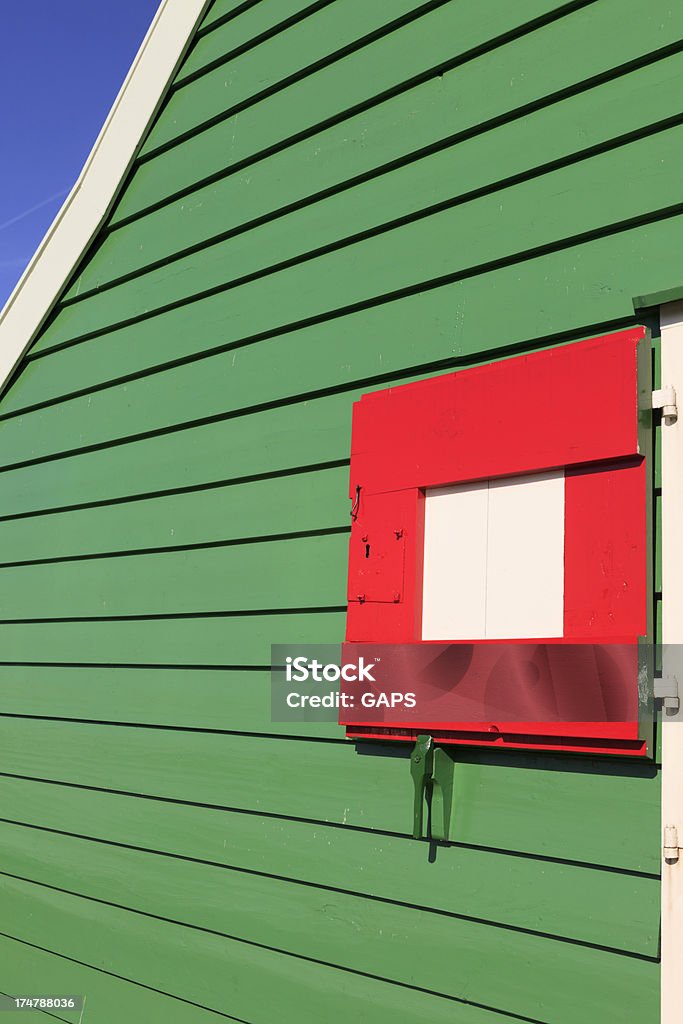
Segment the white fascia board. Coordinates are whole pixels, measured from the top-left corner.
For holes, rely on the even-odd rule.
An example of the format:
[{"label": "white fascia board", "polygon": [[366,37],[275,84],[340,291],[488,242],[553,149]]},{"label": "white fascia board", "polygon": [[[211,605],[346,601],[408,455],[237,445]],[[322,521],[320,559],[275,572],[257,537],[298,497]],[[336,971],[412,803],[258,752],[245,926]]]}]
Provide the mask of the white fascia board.
[{"label": "white fascia board", "polygon": [[14,369],[37,335],[71,275],[111,210],[150,125],[158,110],[193,37],[194,31],[212,0],[162,0],[160,5],[107,118],[76,182],[0,314],[0,393],[4,389]]},{"label": "white fascia board", "polygon": [[[683,675],[679,668],[683,646],[683,489],[683,416],[673,421],[663,422],[661,428],[662,466],[662,633],[664,668],[675,672],[681,686]],[[683,849],[676,860],[662,859],[661,930],[661,1024],[680,1024],[683,997]],[[679,845],[683,834],[683,714],[669,716],[662,711],[662,827],[673,826],[678,829]],[[673,386],[678,395],[683,395],[683,302],[672,302],[660,306],[661,342],[661,386]]]}]

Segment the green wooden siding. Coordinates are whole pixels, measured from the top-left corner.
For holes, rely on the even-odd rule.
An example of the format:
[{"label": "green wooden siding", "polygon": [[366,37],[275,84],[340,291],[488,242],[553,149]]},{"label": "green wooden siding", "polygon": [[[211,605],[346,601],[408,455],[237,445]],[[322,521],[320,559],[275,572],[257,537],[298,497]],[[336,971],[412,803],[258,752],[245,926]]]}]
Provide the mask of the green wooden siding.
[{"label": "green wooden siding", "polygon": [[412,790],[405,750],[348,744],[335,724],[270,723],[270,642],[336,642],[343,636],[348,518],[347,480],[352,401],[369,389],[571,341],[635,322],[632,297],[678,286],[683,217],[683,8],[674,2],[630,0],[490,0],[395,0],[214,0],[104,227],[0,403],[0,992],[36,989],[87,994],[85,1021],[210,1022],[228,1018],[252,1024],[356,1020],[370,1024],[657,1023],[659,991],[659,773],[657,764],[469,750],[455,752],[452,843],[433,849],[410,838]]}]

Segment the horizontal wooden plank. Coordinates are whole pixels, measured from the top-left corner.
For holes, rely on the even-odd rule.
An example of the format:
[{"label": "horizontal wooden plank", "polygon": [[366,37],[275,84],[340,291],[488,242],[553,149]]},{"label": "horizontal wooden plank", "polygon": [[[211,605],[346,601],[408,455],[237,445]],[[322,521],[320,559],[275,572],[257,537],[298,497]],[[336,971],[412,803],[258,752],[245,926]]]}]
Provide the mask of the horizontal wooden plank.
[{"label": "horizontal wooden plank", "polygon": [[[348,357],[345,348],[334,361],[321,349],[316,360],[290,367],[288,389],[267,360],[269,345],[254,345],[165,371],[5,420],[0,428],[0,459],[6,465],[64,452],[207,417],[230,414],[271,397],[263,393],[267,371],[282,400],[334,383],[338,361]],[[453,261],[451,238],[458,233],[445,215],[405,228],[400,250],[395,249],[393,261],[387,258],[393,233],[202,301],[198,317],[217,315],[232,301],[232,330],[269,329],[268,318],[272,316],[279,327],[293,317],[297,308],[312,317],[338,298],[347,306],[376,287],[369,281],[374,275],[378,289],[390,291],[407,283],[414,270],[416,253],[423,252],[422,268],[446,271]],[[555,198],[560,179],[547,189],[547,203],[537,202],[538,218],[527,218],[531,193],[511,199],[506,222],[499,224],[500,197],[479,222],[485,228],[479,254],[477,242],[469,246],[469,259],[493,254],[504,242],[527,249],[542,246],[550,237],[558,238],[574,224],[579,232],[597,220],[596,206],[609,222],[652,212],[653,205],[673,203],[679,191],[675,155],[683,139],[683,127],[673,131],[670,148],[661,149],[656,169],[666,168],[666,175],[652,171],[649,139],[643,145],[643,162],[637,175],[633,169],[633,191],[626,203],[613,185],[613,163],[606,159],[601,175],[586,176],[585,188],[571,188],[577,202],[565,202],[560,215]],[[168,328],[177,335],[179,324],[186,323],[191,306],[129,328],[131,338]],[[62,315],[76,314],[80,307],[69,307]],[[625,171],[629,161],[621,160],[617,165]],[[127,416],[119,415],[123,402],[127,407]],[[378,357],[376,347],[369,358],[375,363]],[[114,291],[101,296],[113,302]],[[611,204],[610,194],[621,197]],[[268,311],[257,320],[261,308]],[[356,361],[357,372],[365,368]]]},{"label": "horizontal wooden plank", "polygon": [[[379,374],[386,366],[395,369],[412,356],[413,363],[431,351],[451,360],[470,350],[491,354],[494,341],[499,350],[573,329],[576,337],[598,333],[602,324],[632,322],[632,297],[645,285],[675,280],[675,261],[682,219],[671,218],[528,261],[366,311],[344,320],[318,325],[272,341],[268,380],[283,378],[285,363],[304,365],[322,339],[318,331],[336,330],[343,348],[352,333],[366,331],[366,350],[372,353]],[[351,405],[358,395],[382,384],[381,375],[371,385],[334,396],[263,411],[248,419],[231,419],[171,433],[3,474],[3,510],[5,514],[149,492],[167,487],[182,487],[293,468],[348,457]],[[205,332],[195,309],[186,326],[191,333]],[[81,359],[89,346],[95,355],[103,342],[99,339],[75,351]],[[311,348],[288,349],[290,341],[310,340]],[[493,294],[513,296],[508,303],[491,303]],[[172,349],[173,339],[162,332],[156,336]],[[377,336],[387,341],[377,346]]]},{"label": "horizontal wooden plank", "polygon": [[[50,1019],[43,1010],[22,1010],[22,1020],[29,1024],[33,1022],[36,1024],[43,1024]],[[64,1017],[53,1014],[52,1019],[70,1021],[78,1021],[78,1015],[73,1015],[69,1017]],[[2,994],[13,998],[13,993],[9,990],[3,991]],[[69,1013],[68,1009],[66,1012]]]},{"label": "horizontal wooden plank", "polygon": [[[54,954],[35,945],[30,945],[0,934],[0,986],[4,992],[79,994],[86,996],[82,1020],[94,1019],[100,1024],[118,1024],[122,1019],[143,1020],[148,1024],[216,1024],[222,1019],[219,1015],[154,991],[142,984],[136,985],[94,966],[90,967]],[[51,1014],[52,1018],[81,1023],[81,1011],[60,1011]],[[51,1018],[43,1013],[22,1011],[21,1021],[29,1024],[33,1020],[45,1022]]]},{"label": "horizontal wooden plank", "polygon": [[[0,665],[0,714],[7,714],[176,727],[234,731],[247,733],[343,739],[345,731],[334,721],[272,722],[270,670],[216,670],[189,668],[151,669],[68,665]],[[261,655],[269,663],[269,645],[249,653],[256,659]],[[118,650],[119,657],[128,655],[124,646]],[[169,655],[157,649],[156,654],[163,659]]]},{"label": "horizontal wooden plank", "polygon": [[135,443],[85,453],[73,459],[61,459],[3,473],[3,511],[6,515],[85,502],[147,494],[165,488],[180,488],[226,481],[349,458],[352,401],[362,393],[358,391],[323,400],[309,401],[290,407],[267,410],[249,419],[248,427],[241,418],[211,423],[198,428],[155,436]]},{"label": "horizontal wooden plank", "polygon": [[[262,412],[250,418],[248,429],[243,419],[230,419],[63,459],[3,473],[3,511],[7,514],[153,492],[164,488],[187,487],[347,458],[350,433],[351,404],[367,388]],[[437,332],[452,336],[451,346],[478,340],[483,344],[495,338],[502,346],[523,340],[531,333],[564,329],[585,314],[594,334],[598,317],[589,320],[588,315],[603,313],[606,321],[629,316],[635,281],[668,274],[673,278],[672,261],[681,227],[678,218],[641,228],[615,239],[601,239],[582,249],[580,261],[573,250],[509,268],[436,292],[412,297],[410,307],[400,302],[384,308],[376,323],[392,342],[403,335],[415,347]],[[515,294],[515,301],[504,306],[489,301],[491,292]],[[447,299],[459,328],[449,327]],[[375,347],[378,366],[386,348]],[[273,353],[286,351],[284,342]],[[417,319],[411,323],[409,307]]]},{"label": "horizontal wooden plank", "polygon": [[39,564],[4,568],[0,576],[0,619],[9,620],[59,617],[201,613],[260,609],[269,610],[341,606],[346,604],[348,537],[345,533],[206,548]]},{"label": "horizontal wooden plank", "polygon": [[348,466],[314,472],[159,497],[20,519],[0,520],[0,564],[4,563],[109,552],[120,552],[255,537],[264,537],[311,530],[349,527]]},{"label": "horizontal wooden plank", "polygon": [[9,662],[122,665],[251,666],[264,667],[270,665],[270,646],[274,643],[338,643],[344,636],[345,610],[331,612],[178,618],[123,621],[101,619],[85,622],[17,623],[0,625],[2,660]]},{"label": "horizontal wooden plank", "polygon": [[[238,56],[224,67],[219,67],[170,95],[167,105],[157,119],[139,153],[143,159],[194,130],[199,130],[234,113],[238,118],[244,107],[258,100],[267,105],[270,91],[282,81],[292,101],[309,108],[305,123],[314,123],[405,80],[413,75],[462,53],[476,13],[470,0],[459,3],[421,4],[415,0],[399,0],[388,7],[377,0],[345,0],[343,11],[335,3],[263,44],[249,55]],[[491,25],[501,29],[495,35],[562,7],[556,0],[525,0],[513,16],[499,0],[490,12],[489,29],[483,39],[491,38]],[[459,41],[456,54],[441,41],[437,37],[445,33]],[[290,110],[288,120],[298,126],[300,115]],[[298,80],[297,72],[309,69],[314,73]],[[342,48],[347,50],[340,60],[334,56]],[[481,24],[475,20],[475,33]]]},{"label": "horizontal wooden plank", "polygon": [[[683,140],[683,125],[657,134],[657,163],[651,162],[653,139],[647,138],[480,198],[392,228],[321,255],[279,268],[328,239],[338,217],[333,209],[311,207],[129,281],[73,305],[63,307],[43,336],[44,343],[57,346],[156,311],[169,310],[160,317],[166,325],[188,316],[188,308],[170,309],[170,304],[203,296],[212,288],[224,289],[201,300],[200,315],[229,322],[232,335],[225,342],[279,329],[298,320],[328,316],[338,309],[371,303],[383,296],[445,277],[477,273],[496,261],[512,260],[532,250],[566,244],[567,239],[602,230],[676,206],[680,197],[675,165]],[[628,176],[628,189],[614,189],[614,182]],[[351,203],[363,193],[344,193],[341,198]],[[248,281],[249,275],[265,269],[269,273]],[[454,250],[453,237],[468,243]],[[385,184],[386,191],[393,192],[394,177]],[[148,331],[154,328],[154,318],[145,322]]]},{"label": "horizontal wooden plank", "polygon": [[[446,86],[437,90],[429,104],[417,105],[413,90],[401,97],[406,107],[389,118],[384,104],[274,155],[243,174],[231,175],[101,237],[64,297],[72,299],[226,233],[238,230],[260,218],[277,216],[280,209],[323,193],[316,208],[329,226],[327,242],[457,196],[464,196],[476,189],[489,188],[507,177],[534,172],[537,167],[604,143],[626,133],[646,130],[649,126],[679,112],[675,102],[683,77],[683,54],[675,55],[588,89],[469,138],[460,139],[456,145],[396,168],[353,187],[352,194],[362,193],[375,201],[364,205],[362,220],[350,199],[329,192],[387,162],[403,158],[419,146],[439,143],[446,119],[452,117],[453,98]],[[331,221],[327,213],[344,208],[352,219],[348,224],[343,215]]]},{"label": "horizontal wooden plank", "polygon": [[[466,3],[449,4],[340,61],[187,140],[185,144],[139,166],[116,212],[116,223],[214,175],[221,176],[231,168],[251,160],[264,151],[296,140],[302,132],[311,132],[388,92],[422,74],[426,79],[442,62],[457,63],[457,58],[515,30],[558,6],[550,0],[528,0],[513,7],[497,3],[495,24],[489,7],[485,13],[471,0]],[[543,95],[553,88],[545,57],[549,50],[559,52],[559,39],[564,32],[565,46],[576,47],[574,66],[577,81],[584,77],[580,70],[591,64],[582,52],[591,46],[590,29],[605,33],[599,67],[611,66],[605,48],[617,54],[615,64],[630,58],[629,48],[637,46],[634,34],[624,37],[610,3],[606,16],[586,22],[582,11],[559,21],[540,32],[508,44],[502,59],[498,49],[478,60],[480,89],[489,83],[482,96],[496,95],[495,113],[508,110],[534,96]],[[461,99],[464,115],[452,122],[452,132],[474,115],[475,123],[486,116],[484,103],[471,92],[472,77],[468,76],[462,83]],[[629,13],[644,33],[638,53],[646,52],[654,33],[629,6]],[[524,84],[509,76],[511,67],[528,66]],[[658,17],[657,46],[667,42]],[[566,64],[556,78],[567,84]],[[612,48],[614,32],[620,36],[620,46]]]},{"label": "horizontal wooden plank", "polygon": [[[205,181],[253,161],[266,151],[277,150],[344,118],[392,97],[394,90],[401,92],[428,80],[433,69],[445,61],[457,61],[458,56],[475,51],[499,35],[471,4],[454,12],[450,3],[444,10],[438,10],[309,77],[194,136],[157,158],[146,161],[136,169],[115,216],[118,223]],[[503,33],[527,24],[526,12],[548,10],[551,4],[525,4],[523,9],[513,12],[507,9],[497,23]],[[194,173],[182,155],[186,144],[197,157]],[[159,175],[160,163],[167,165],[168,178],[165,186]],[[459,43],[447,45],[443,39],[455,39]],[[217,159],[217,145],[222,149],[222,160]],[[385,59],[378,60],[378,51],[385,52]],[[233,132],[234,123],[239,123],[240,132]]]},{"label": "horizontal wooden plank", "polygon": [[[425,856],[425,845],[411,839],[308,823],[173,804],[4,777],[0,779],[1,810],[4,818],[83,837],[223,865],[243,874],[266,875],[391,901],[543,932],[549,931],[576,939],[651,954],[658,930],[658,879],[457,845],[440,846],[434,859]],[[162,871],[164,860],[154,860]],[[40,847],[40,833],[34,845]]]},{"label": "horizontal wooden plank", "polygon": [[[7,515],[153,493],[163,489],[199,486],[238,479],[245,476],[292,471],[299,467],[349,458],[352,404],[366,389],[271,409],[249,418],[247,427],[243,418],[229,419],[137,440],[133,442],[3,472],[3,512]],[[571,289],[562,306],[543,305],[541,313],[572,315],[571,299],[579,289]],[[625,306],[627,293],[606,292],[606,298]]]},{"label": "horizontal wooden plank", "polygon": [[[496,958],[497,971],[489,972],[485,966],[493,953],[487,935],[468,951],[467,962],[473,964],[474,976],[469,979],[458,962],[452,969],[469,1003],[454,1003],[431,994],[311,962],[202,931],[189,932],[184,926],[152,919],[5,876],[1,883],[4,919],[19,939],[33,942],[39,935],[45,945],[84,962],[95,962],[125,976],[257,1024],[268,1024],[275,1004],[282,1024],[300,1021],[300,1002],[305,997],[307,1011],[319,1019],[335,1022],[346,1020],[351,1013],[358,1021],[388,1024],[399,1018],[407,1024],[452,1024],[454,1019],[465,1024],[504,1024],[505,1014],[486,1014],[480,1007],[469,1005],[488,974],[487,999],[507,999],[510,1011],[522,1007],[536,1017],[552,1002],[556,1024],[574,1024],[578,989],[581,993],[580,1006],[587,1019],[598,1020],[613,1011],[618,998],[620,1019],[631,1024],[653,1015],[657,1002],[657,965],[566,944],[562,957],[549,958],[542,974],[534,973],[535,958],[525,961],[511,947],[507,960]],[[538,955],[546,942],[538,939]]]},{"label": "horizontal wooden plank", "polygon": [[[464,984],[475,1001],[515,1007],[509,978],[497,991],[486,993],[486,975],[493,971],[539,969],[546,961],[560,959],[557,943],[540,936],[496,926],[481,920],[487,901],[480,901],[476,921],[465,919],[459,909],[455,916],[407,905],[413,886],[406,882],[400,903],[368,898],[364,895],[339,891],[332,877],[328,888],[124,849],[0,822],[0,876],[5,873],[192,926],[393,981],[410,984],[456,998],[464,998]],[[614,896],[631,904],[635,917],[620,934],[612,931],[621,949],[632,939],[650,956],[657,953],[659,884],[651,879],[635,893],[632,878]],[[594,900],[605,900],[599,889],[600,872],[574,868],[575,903],[582,899],[581,888],[588,881]],[[555,875],[556,886],[548,891],[548,898],[558,906],[553,916],[553,928],[560,928],[571,894]],[[579,964],[591,955],[591,950],[570,953]],[[487,965],[477,961],[487,944],[490,949]],[[419,943],[423,955],[415,958],[410,937]],[[602,955],[608,971],[615,959]],[[583,907],[592,919],[592,909],[584,898]],[[538,876],[538,863],[532,866]]]},{"label": "horizontal wooden plank", "polygon": [[266,6],[263,0],[213,0],[199,27],[200,32],[212,30],[214,25],[223,19],[232,18],[241,13],[241,8],[246,8],[245,14],[254,6]]},{"label": "horizontal wooden plank", "polygon": [[[168,356],[181,354],[177,348],[208,341],[206,334],[197,331],[197,323],[220,323],[220,345],[234,344],[250,337],[284,331],[297,322],[333,317],[340,311],[377,303],[379,299],[449,276],[479,276],[499,261],[525,261],[530,253],[568,245],[573,238],[593,232],[618,230],[622,223],[651,216],[664,208],[677,206],[676,160],[683,136],[683,126],[658,135],[659,159],[654,166],[650,158],[652,140],[644,140],[576,167],[565,168],[537,182],[530,181],[460,207],[453,208],[304,262],[140,321],[112,333],[100,358],[122,339],[128,352],[135,344],[159,346],[165,338]],[[125,289],[144,289],[146,278],[140,278],[60,311],[51,330],[54,344],[64,343],[121,314]],[[69,409],[77,410],[74,418],[86,443],[88,428],[100,405],[114,401],[109,390],[75,400],[64,408],[52,407],[1,425],[0,445],[21,451],[15,435],[20,430],[24,448],[34,451],[34,436],[28,425],[35,421],[49,438],[56,432],[42,425],[69,418]],[[202,391],[201,400],[207,415],[249,405],[249,396],[237,389],[232,406],[226,398],[228,381],[248,365],[254,346],[222,354],[221,373],[210,373],[223,398],[220,406]],[[132,418],[139,389],[162,388],[165,380],[174,381],[179,373],[200,377],[206,371],[196,363],[191,367],[168,369],[169,377],[119,385],[132,413],[120,422],[119,435]],[[348,339],[348,325],[344,325],[346,341],[334,361],[322,350],[317,357],[331,369],[359,344]],[[306,363],[298,374],[290,372],[294,394],[306,392]],[[629,174],[629,189],[614,189],[614,175]],[[467,238],[467,247],[453,249],[452,237]],[[209,274],[206,254],[195,262]],[[188,324],[194,323],[194,342],[188,339]],[[185,387],[189,399],[197,395],[196,388]],[[242,236],[235,243],[254,244]],[[182,282],[177,281],[177,295],[183,290]],[[88,418],[80,410],[87,402]]]},{"label": "horizontal wooden plank", "polygon": [[[26,1021],[26,1024],[31,1024],[31,1022],[35,1022],[35,1024],[45,1024],[46,1019],[47,1019],[44,1012],[40,1010],[30,1011],[22,1010],[22,1021]],[[77,1020],[77,1017],[65,1018],[57,1016],[52,1019],[63,1020]],[[12,995],[12,993],[8,991],[2,995]]]},{"label": "horizontal wooden plank", "polygon": [[[5,718],[0,719],[3,773],[249,811],[405,834],[412,828],[412,790],[406,746],[384,747],[234,735],[219,735],[172,730]],[[450,837],[460,843],[651,872],[659,871],[659,781],[656,769],[649,765],[543,755],[513,755],[468,749],[457,751]],[[553,808],[552,827],[548,827],[548,806]]]},{"label": "horizontal wooden plank", "polygon": [[[22,941],[39,943],[61,954],[97,966],[239,1020],[267,1024],[274,1004],[278,1006],[278,1018],[286,1024],[299,1020],[298,1004],[305,992],[306,1004],[321,1019],[340,1022],[351,1011],[361,1019],[389,1024],[399,1010],[410,1024],[453,1021],[453,1002],[315,964],[211,934],[152,919],[17,880],[0,879],[6,925]],[[481,1011],[476,1010],[461,1018],[469,1024],[482,1022]],[[505,1017],[492,1015],[491,1024],[503,1024]]]},{"label": "horizontal wooden plank", "polygon": [[[417,0],[393,0],[389,6],[380,0],[345,0],[343,5],[333,3],[266,40],[258,46],[207,72],[181,89],[172,91],[154,124],[140,153],[148,153],[173,141],[228,109],[239,108],[320,61],[324,61],[343,48],[359,45],[365,36],[390,29],[395,21],[418,10],[424,4]],[[205,42],[220,46],[216,41],[219,34],[224,33],[223,46],[230,41],[230,24],[210,35]],[[288,14],[286,6],[281,14]]]},{"label": "horizontal wooden plank", "polygon": [[[204,68],[224,59],[228,55],[251,46],[257,45],[263,35],[276,32],[293,18],[304,15],[309,8],[320,6],[310,0],[290,0],[275,2],[256,2],[240,15],[220,25],[213,24],[228,11],[223,11],[221,15],[212,13],[221,7],[215,3],[200,26],[199,33],[174,80],[174,87],[201,72]],[[235,8],[235,2],[231,0],[229,7]]]}]

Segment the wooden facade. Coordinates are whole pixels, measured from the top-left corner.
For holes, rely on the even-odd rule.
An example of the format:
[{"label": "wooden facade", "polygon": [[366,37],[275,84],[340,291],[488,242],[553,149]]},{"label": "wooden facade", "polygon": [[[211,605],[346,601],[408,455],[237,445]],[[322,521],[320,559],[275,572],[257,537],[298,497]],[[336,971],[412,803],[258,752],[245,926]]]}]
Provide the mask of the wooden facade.
[{"label": "wooden facade", "polygon": [[201,1024],[228,1018],[252,1024],[356,1020],[376,1024],[656,1024],[659,1019],[660,770],[655,762],[474,749],[457,752],[450,843],[434,849],[410,838],[412,793],[407,753],[355,748],[338,725],[270,722],[270,643],[337,642],[344,637],[349,522],[348,481],[352,405],[364,392],[642,324],[658,339],[657,310],[634,311],[634,298],[677,288],[683,221],[683,6],[666,0],[489,0],[332,0],[213,0],[111,211],[0,400],[0,990],[40,989],[87,995],[84,1022]]}]

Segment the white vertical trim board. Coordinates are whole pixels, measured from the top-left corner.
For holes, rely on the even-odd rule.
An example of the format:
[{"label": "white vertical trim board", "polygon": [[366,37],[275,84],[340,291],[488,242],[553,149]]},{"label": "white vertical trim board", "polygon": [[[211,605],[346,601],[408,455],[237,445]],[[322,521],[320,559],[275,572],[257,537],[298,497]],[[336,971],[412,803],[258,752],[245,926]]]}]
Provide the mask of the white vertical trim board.
[{"label": "white vertical trim board", "polygon": [[425,523],[422,634],[424,640],[494,639],[562,637],[564,622],[564,538],[565,492],[563,470],[427,490],[425,498]]},{"label": "white vertical trim board", "polygon": [[422,636],[424,640],[483,639],[486,635],[486,554],[489,494],[488,481],[427,490],[425,498],[424,562],[423,579]]},{"label": "white vertical trim board", "polygon": [[100,133],[75,184],[0,314],[0,393],[4,388],[15,367],[36,336],[59,297],[66,283],[110,211],[142,142],[192,39],[196,27],[212,0],[162,0],[154,18]]},{"label": "white vertical trim board", "polygon": [[564,630],[564,547],[565,493],[564,470],[507,479],[491,480],[489,487],[489,513],[487,579],[486,637],[500,639],[562,637]]},{"label": "white vertical trim board", "polygon": [[[675,422],[663,422],[661,427],[662,467],[662,640],[664,647],[664,670],[676,668],[678,646],[683,644],[683,420],[680,415]],[[683,850],[676,861],[662,860],[661,927],[661,1024],[681,1024],[683,1012]],[[672,825],[677,827],[680,844],[683,839],[683,715],[674,722],[662,713],[662,826]],[[662,386],[673,385],[680,400],[683,396],[683,301],[661,306],[661,364]],[[679,684],[683,685],[683,674],[678,671]]]}]

